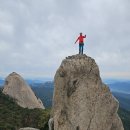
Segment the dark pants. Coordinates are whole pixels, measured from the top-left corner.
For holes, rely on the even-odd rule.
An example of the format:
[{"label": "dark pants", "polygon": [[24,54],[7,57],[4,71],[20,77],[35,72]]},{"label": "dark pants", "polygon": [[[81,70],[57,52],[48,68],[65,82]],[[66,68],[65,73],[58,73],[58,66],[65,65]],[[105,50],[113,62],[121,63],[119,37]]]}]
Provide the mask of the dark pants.
[{"label": "dark pants", "polygon": [[83,54],[83,51],[84,43],[79,43],[79,54]]}]

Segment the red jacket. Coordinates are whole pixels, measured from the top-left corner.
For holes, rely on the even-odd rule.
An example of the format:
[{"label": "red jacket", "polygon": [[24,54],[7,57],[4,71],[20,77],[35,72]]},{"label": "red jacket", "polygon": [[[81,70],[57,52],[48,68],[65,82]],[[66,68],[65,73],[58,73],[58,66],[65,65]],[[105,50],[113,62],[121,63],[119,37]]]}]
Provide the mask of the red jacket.
[{"label": "red jacket", "polygon": [[84,43],[84,38],[86,38],[86,34],[85,36],[80,35],[77,39],[75,43],[78,41],[79,41],[79,45],[81,43]]}]

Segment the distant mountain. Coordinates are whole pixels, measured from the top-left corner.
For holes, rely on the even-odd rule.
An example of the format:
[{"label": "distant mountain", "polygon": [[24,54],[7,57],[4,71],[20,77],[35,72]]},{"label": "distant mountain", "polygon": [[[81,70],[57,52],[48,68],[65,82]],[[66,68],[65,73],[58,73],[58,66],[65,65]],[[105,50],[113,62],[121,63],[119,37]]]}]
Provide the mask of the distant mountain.
[{"label": "distant mountain", "polygon": [[103,82],[106,84],[112,84],[118,82],[130,82],[130,80],[126,79],[103,79]]},{"label": "distant mountain", "polygon": [[26,79],[26,82],[31,85],[32,84],[41,84],[47,82],[49,82],[53,80],[52,78],[41,78],[37,79]]},{"label": "distant mountain", "polygon": [[47,82],[46,82],[43,84],[45,87],[54,88],[54,82],[53,81],[49,81]]},{"label": "distant mountain", "polygon": [[130,94],[123,93],[119,92],[112,92],[115,97],[116,97],[119,102],[121,108],[125,109],[130,111]]},{"label": "distant mountain", "polygon": [[124,81],[122,82],[118,82],[110,83],[106,84],[110,87],[111,91],[113,91],[125,93],[129,93],[130,95],[130,81]]},{"label": "distant mountain", "polygon": [[[53,79],[51,78],[44,78],[40,79],[42,78],[37,79],[33,79],[29,78],[31,79],[25,79],[26,82],[31,85],[34,84],[43,84],[41,83],[45,84],[44,83],[53,81]],[[0,87],[3,87],[5,80],[4,78],[0,77]]]},{"label": "distant mountain", "polygon": [[52,104],[53,92],[53,87],[33,87],[32,85],[32,90],[35,92],[36,96],[40,98],[42,101],[43,102],[44,102],[45,109],[46,108],[51,108]]},{"label": "distant mountain", "polygon": [[31,87],[39,87],[43,88],[44,87],[49,88],[53,88],[54,86],[54,82],[52,81],[46,81],[45,83],[41,82],[43,83],[38,82],[40,83],[36,82],[38,83],[35,82],[30,84]]},{"label": "distant mountain", "polygon": [[3,87],[4,83],[4,79],[2,78],[0,78],[0,87]]},{"label": "distant mountain", "polygon": [[46,108],[50,108],[52,105],[53,92],[54,88],[54,82],[52,81],[48,81],[44,83],[35,83],[31,84],[31,87],[34,92],[35,92],[36,96],[40,98],[42,101],[43,102],[44,102],[45,109]]}]

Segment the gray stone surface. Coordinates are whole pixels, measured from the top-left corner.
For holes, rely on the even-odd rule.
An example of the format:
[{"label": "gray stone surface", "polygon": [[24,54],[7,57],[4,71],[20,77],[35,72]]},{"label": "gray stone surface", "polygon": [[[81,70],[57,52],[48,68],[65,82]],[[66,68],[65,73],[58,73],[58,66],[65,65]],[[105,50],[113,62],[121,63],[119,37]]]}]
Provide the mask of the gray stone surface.
[{"label": "gray stone surface", "polygon": [[48,122],[49,130],[53,130],[54,128],[54,123],[53,118],[50,118]]},{"label": "gray stone surface", "polygon": [[21,128],[18,130],[39,130],[39,129],[28,127],[24,127],[26,128]]},{"label": "gray stone surface", "polygon": [[3,92],[3,93],[8,95],[15,99],[19,106],[20,105],[22,107],[26,108],[26,107],[30,109],[36,108],[40,108],[44,109],[44,106],[41,100],[39,99],[37,99],[37,98],[32,90],[28,84],[27,86],[27,84],[22,77],[18,74],[14,72],[12,73],[6,78],[4,87]]},{"label": "gray stone surface", "polygon": [[70,56],[63,60],[59,68],[56,73],[54,81],[55,85],[54,93],[53,98],[53,110],[54,130],[124,130],[121,120],[118,115],[117,112],[119,105],[118,101],[114,98],[109,89],[102,81],[100,77],[100,74],[99,69],[96,63],[95,64],[95,60],[85,55],[73,55],[75,56]]}]

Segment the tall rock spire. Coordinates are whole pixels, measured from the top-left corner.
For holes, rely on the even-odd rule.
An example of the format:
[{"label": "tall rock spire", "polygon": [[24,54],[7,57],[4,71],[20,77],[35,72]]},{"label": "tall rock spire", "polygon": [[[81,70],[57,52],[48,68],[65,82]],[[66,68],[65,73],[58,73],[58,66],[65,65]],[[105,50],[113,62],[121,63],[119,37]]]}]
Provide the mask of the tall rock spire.
[{"label": "tall rock spire", "polygon": [[55,85],[53,99],[53,114],[54,126],[54,130],[124,130],[121,120],[118,115],[117,112],[119,105],[118,101],[115,98],[110,91],[108,87],[102,81],[100,77],[100,74],[99,69],[94,59],[85,55],[72,55],[74,56],[70,56],[63,60],[61,64],[56,73],[54,81]]},{"label": "tall rock spire", "polygon": [[27,86],[27,84],[22,77],[18,74],[14,72],[12,73],[6,78],[4,87],[3,92],[3,93],[8,95],[15,99],[19,106],[20,105],[22,107],[31,109],[36,108],[40,108],[44,109],[44,107],[40,99],[37,99],[37,98],[32,90],[28,84]]}]

